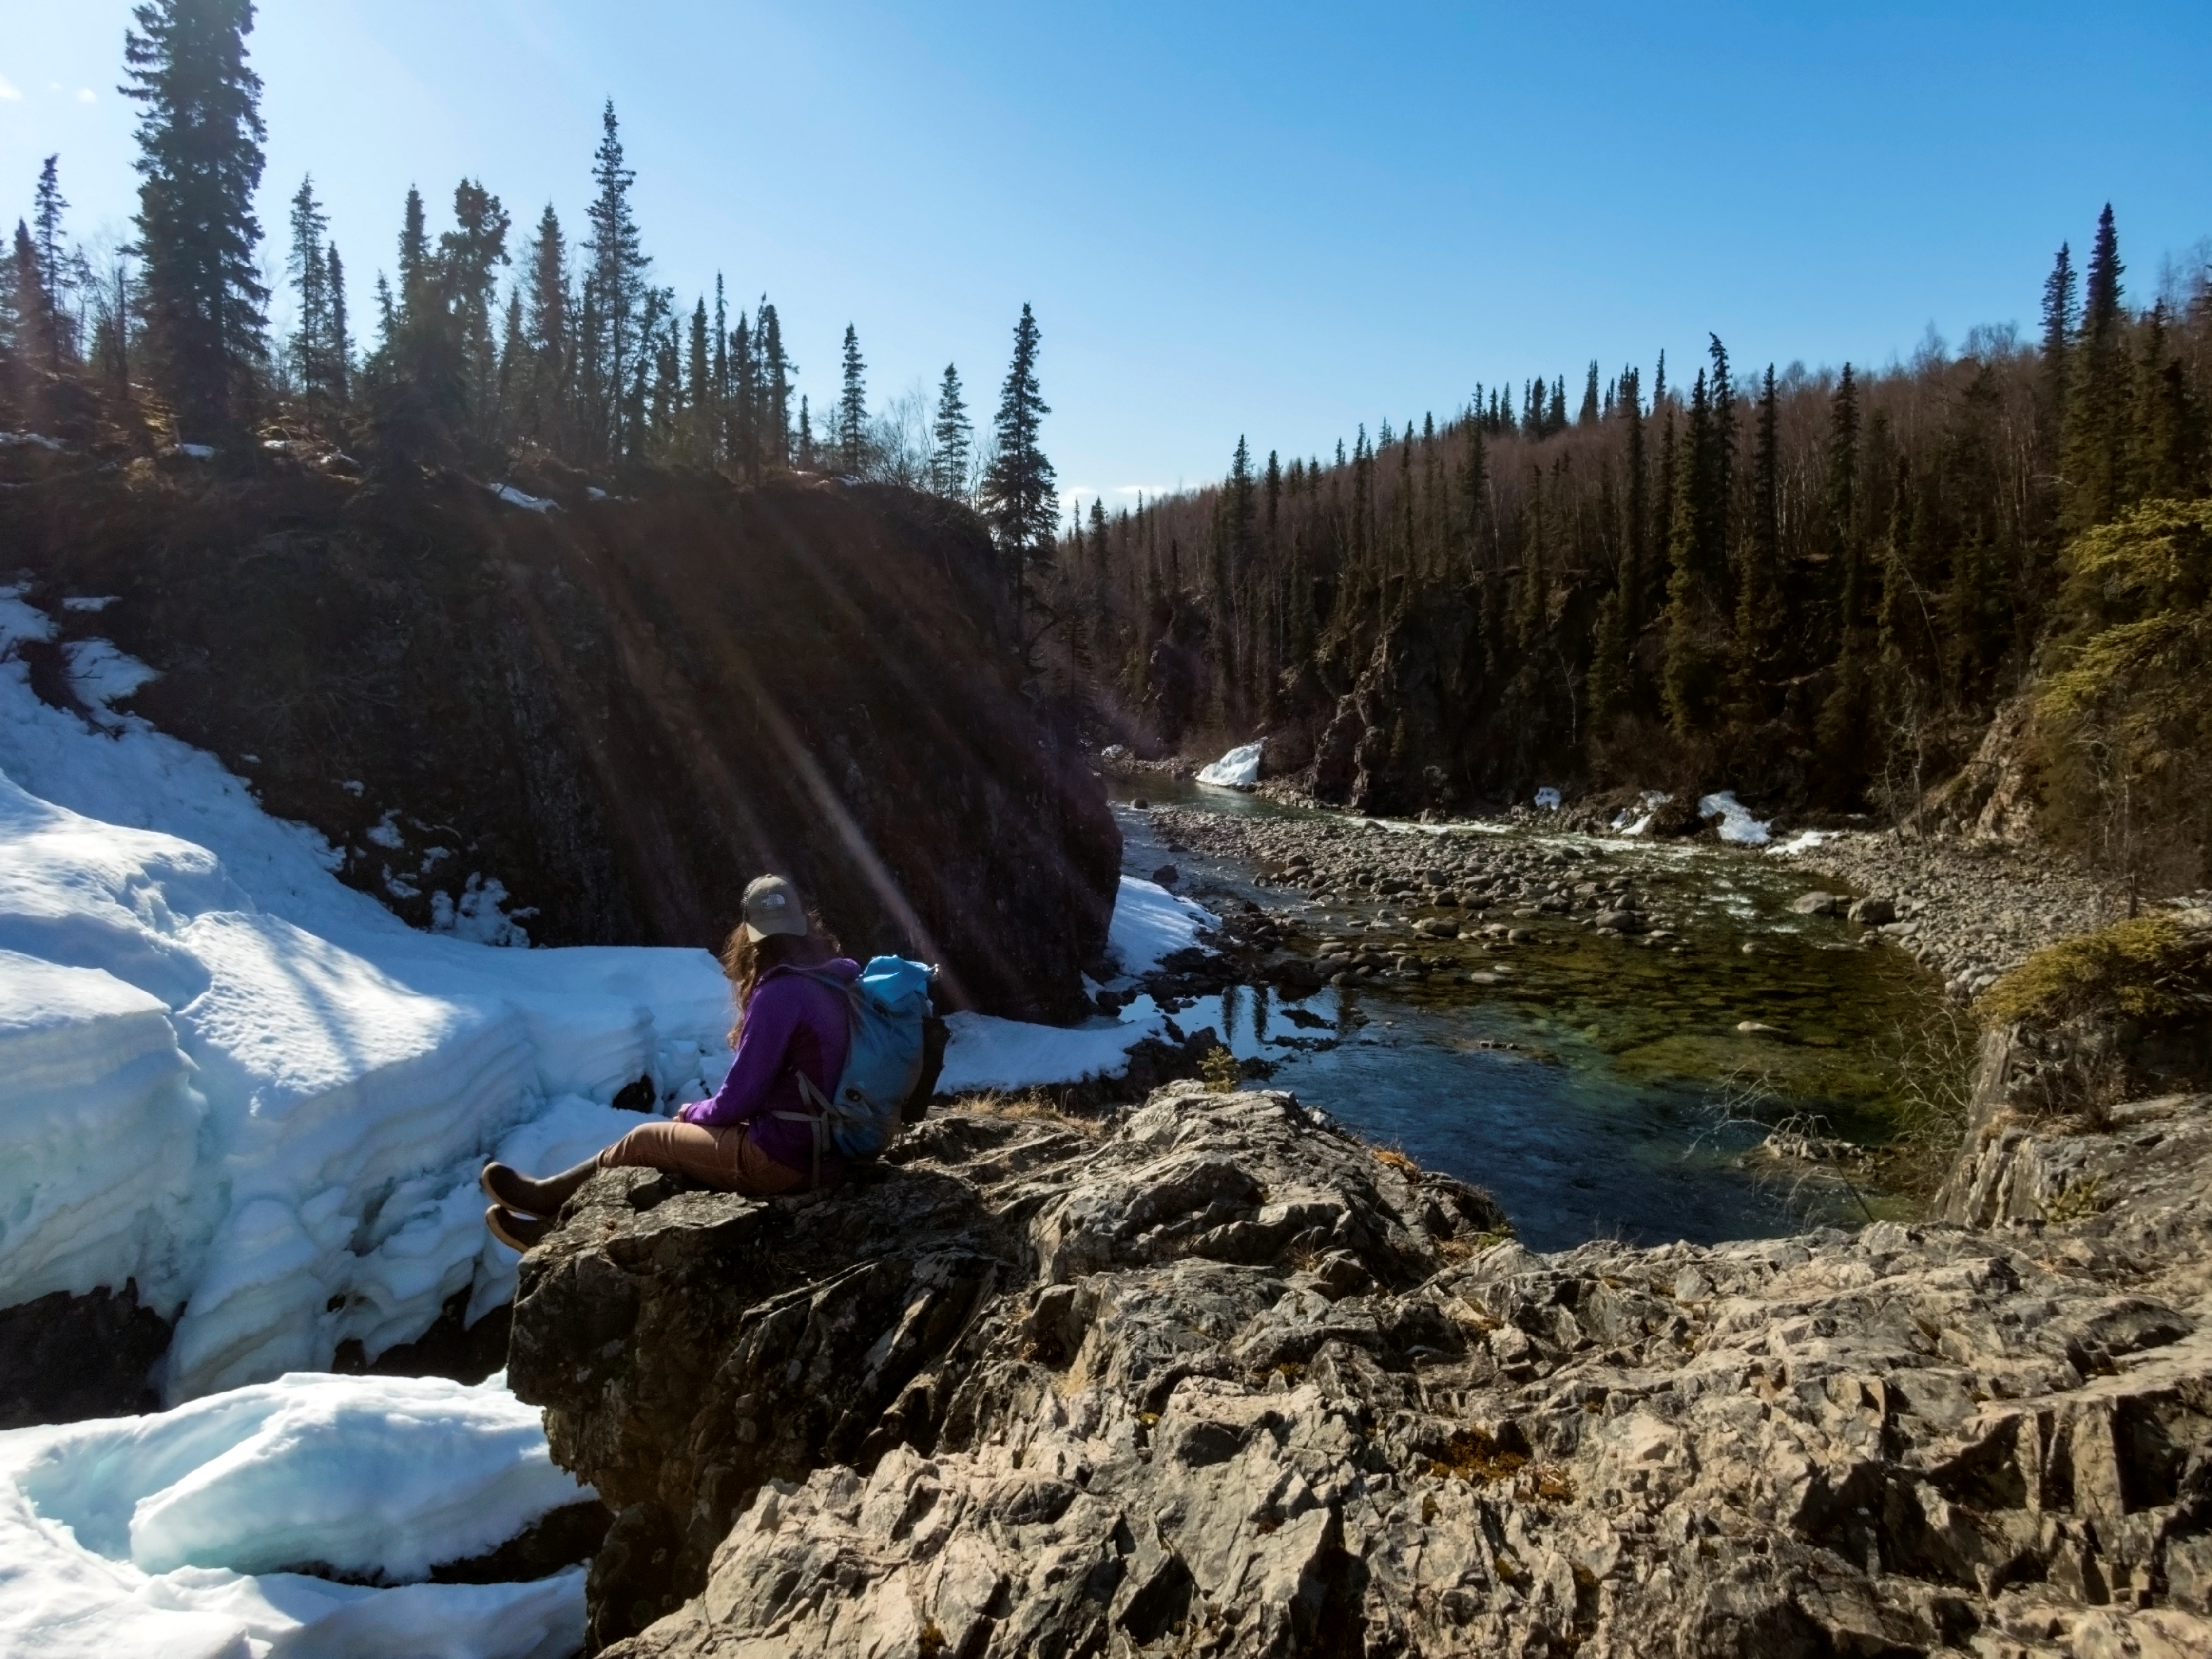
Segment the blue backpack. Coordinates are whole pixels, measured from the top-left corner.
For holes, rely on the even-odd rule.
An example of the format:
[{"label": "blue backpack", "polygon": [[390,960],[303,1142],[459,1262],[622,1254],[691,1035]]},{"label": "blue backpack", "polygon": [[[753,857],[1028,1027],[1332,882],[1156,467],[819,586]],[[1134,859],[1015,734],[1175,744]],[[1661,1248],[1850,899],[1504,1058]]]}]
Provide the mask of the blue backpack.
[{"label": "blue backpack", "polygon": [[797,1074],[801,1094],[813,1109],[805,1118],[814,1123],[817,1161],[825,1141],[848,1159],[872,1159],[889,1147],[902,1123],[920,1120],[942,1066],[946,1028],[933,1012],[929,989],[934,969],[924,963],[893,957],[877,957],[848,984],[830,975],[811,973],[805,975],[838,992],[848,1003],[850,1041],[848,1060],[833,1091],[826,1098],[803,1073]]}]

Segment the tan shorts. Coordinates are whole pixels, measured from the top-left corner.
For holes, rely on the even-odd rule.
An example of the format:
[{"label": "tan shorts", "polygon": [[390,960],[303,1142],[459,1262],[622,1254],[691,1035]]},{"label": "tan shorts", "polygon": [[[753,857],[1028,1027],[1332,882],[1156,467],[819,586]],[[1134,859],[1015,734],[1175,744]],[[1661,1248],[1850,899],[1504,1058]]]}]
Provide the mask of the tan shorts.
[{"label": "tan shorts", "polygon": [[598,1156],[599,1168],[643,1167],[677,1172],[719,1190],[755,1196],[779,1195],[803,1190],[810,1184],[806,1175],[778,1161],[758,1147],[745,1125],[716,1127],[668,1120],[646,1121]]}]

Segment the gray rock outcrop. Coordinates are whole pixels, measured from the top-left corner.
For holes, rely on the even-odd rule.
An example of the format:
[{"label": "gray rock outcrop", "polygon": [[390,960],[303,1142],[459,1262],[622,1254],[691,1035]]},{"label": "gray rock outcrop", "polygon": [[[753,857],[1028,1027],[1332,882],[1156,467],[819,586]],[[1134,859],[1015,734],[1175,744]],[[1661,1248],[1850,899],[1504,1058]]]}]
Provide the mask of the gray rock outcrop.
[{"label": "gray rock outcrop", "polygon": [[1166,1090],[1096,1138],[1047,1121],[958,1113],[930,1122],[870,1184],[799,1201],[672,1193],[654,1176],[601,1177],[524,1266],[511,1379],[546,1407],[555,1450],[619,1512],[593,1577],[594,1637],[625,1656],[1145,1654],[2176,1655],[2212,1650],[2212,1100],[2183,1097],[2118,1115],[2119,1138],[1977,1135],[1958,1187],[1975,1218],[1725,1245],[1532,1254],[1504,1237],[1486,1199],[1339,1134],[1285,1096]]}]

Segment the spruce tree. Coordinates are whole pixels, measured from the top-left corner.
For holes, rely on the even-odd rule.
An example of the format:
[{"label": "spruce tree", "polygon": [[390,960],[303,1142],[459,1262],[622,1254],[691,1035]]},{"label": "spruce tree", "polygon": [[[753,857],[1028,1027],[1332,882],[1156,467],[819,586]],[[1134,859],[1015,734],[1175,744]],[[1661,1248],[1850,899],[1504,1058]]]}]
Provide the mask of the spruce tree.
[{"label": "spruce tree", "polygon": [[931,488],[935,494],[947,500],[964,500],[967,496],[972,431],[956,366],[948,362],[941,381],[933,427]]},{"label": "spruce tree", "polygon": [[2130,369],[2123,339],[2123,272],[2110,204],[2102,210],[2087,270],[2083,313],[2066,396],[2061,460],[2063,520],[2068,529],[2076,532],[2106,521],[2118,510],[2125,484]]},{"label": "spruce tree", "polygon": [[1050,411],[1042,400],[1036,366],[1041,337],[1030,305],[1025,302],[1016,327],[1013,353],[994,422],[996,453],[984,480],[981,495],[984,513],[1012,568],[1018,623],[1023,629],[1022,659],[1027,666],[1026,622],[1029,567],[1049,544],[1056,515],[1054,506],[1055,473],[1039,441],[1042,416]]},{"label": "spruce tree", "polygon": [[495,419],[498,356],[491,321],[499,269],[510,262],[505,242],[512,221],[500,201],[477,181],[464,179],[456,187],[453,200],[454,228],[439,238],[434,285],[434,302],[445,314],[438,320],[453,361],[460,419],[480,441],[489,441]]},{"label": "spruce tree", "polygon": [[565,239],[554,205],[547,204],[526,252],[524,332],[529,356],[529,369],[520,393],[521,412],[517,424],[522,437],[559,449],[566,448],[570,429],[566,416],[574,363],[572,317],[573,297]]},{"label": "spruce tree", "polygon": [[329,273],[325,254],[325,236],[328,221],[314,195],[311,175],[307,175],[292,198],[290,217],[291,244],[288,258],[288,272],[300,307],[289,353],[299,392],[312,415],[319,414],[327,394],[330,323]]},{"label": "spruce tree", "polygon": [[840,467],[848,476],[859,477],[866,471],[867,459],[866,403],[865,389],[865,365],[859,348],[855,327],[848,322],[842,346],[842,389],[836,409]]},{"label": "spruce tree", "polygon": [[349,405],[352,393],[354,345],[349,328],[343,264],[334,241],[325,246],[325,288],[327,312],[326,355],[325,358],[326,389],[332,402],[342,410]]},{"label": "spruce tree", "polygon": [[[776,308],[763,297],[758,307],[757,334],[761,368],[760,392],[761,404],[760,426],[765,438],[765,461],[778,469],[791,465],[790,383],[799,367],[786,357]],[[811,470],[814,463],[811,434],[804,444],[802,467]]]},{"label": "spruce tree", "polygon": [[2044,415],[2054,435],[2063,424],[2070,349],[2076,325],[2076,281],[2070,258],[2070,245],[2062,242],[2043,289],[2040,342]]},{"label": "spruce tree", "polygon": [[1852,365],[1845,362],[1830,400],[1829,426],[1825,446],[1824,529],[1833,584],[1832,592],[1838,648],[1847,650],[1864,611],[1863,539],[1859,532],[1857,490],[1860,425],[1857,388]]},{"label": "spruce tree", "polygon": [[1597,360],[1592,359],[1589,364],[1584,393],[1577,418],[1577,424],[1584,426],[1595,425],[1599,421],[1601,413],[1599,391],[1600,367]]},{"label": "spruce tree", "polygon": [[1762,720],[1771,710],[1770,690],[1779,672],[1783,599],[1779,568],[1779,450],[1777,394],[1773,368],[1770,363],[1764,376],[1756,410],[1751,533],[1743,555],[1736,595],[1733,699],[1737,719],[1752,725]]},{"label": "spruce tree", "polygon": [[711,465],[714,453],[714,417],[717,404],[712,381],[712,360],[708,347],[708,319],[703,295],[697,301],[690,324],[686,368],[685,395],[690,436],[690,459],[695,465]]},{"label": "spruce tree", "polygon": [[255,15],[251,0],[147,0],[132,9],[134,27],[126,32],[125,94],[140,105],[136,169],[141,179],[137,224],[144,346],[150,377],[175,413],[179,439],[209,441],[234,434],[251,411],[264,356],[263,308],[269,295],[258,280],[256,251],[262,233],[252,204],[263,166],[259,77],[246,65],[245,41]]},{"label": "spruce tree", "polygon": [[35,192],[33,231],[40,295],[39,309],[43,337],[40,343],[50,371],[59,374],[66,361],[76,355],[67,301],[71,276],[61,229],[62,215],[69,204],[60,193],[58,179],[58,155],[51,155],[44,161]]},{"label": "spruce tree", "polygon": [[639,314],[647,298],[645,274],[647,264],[628,195],[636,175],[627,167],[614,107],[610,99],[603,108],[601,143],[595,154],[592,176],[597,191],[588,213],[592,234],[582,246],[591,257],[585,284],[593,306],[594,330],[581,343],[590,365],[588,380],[599,406],[585,411],[591,459],[604,456],[610,443],[618,441],[619,400],[635,376],[640,340],[652,332]]}]

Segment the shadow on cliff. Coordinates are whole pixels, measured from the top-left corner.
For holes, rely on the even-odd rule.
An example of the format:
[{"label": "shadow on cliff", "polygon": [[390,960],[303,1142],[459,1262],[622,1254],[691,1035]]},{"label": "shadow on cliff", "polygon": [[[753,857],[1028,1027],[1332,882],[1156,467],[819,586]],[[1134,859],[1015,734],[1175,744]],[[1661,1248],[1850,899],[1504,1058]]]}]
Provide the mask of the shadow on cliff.
[{"label": "shadow on cliff", "polygon": [[[916,953],[945,964],[955,1000],[1018,1018],[1073,1018],[1084,1012],[1079,967],[1103,948],[1119,873],[1119,832],[1074,740],[1022,690],[1012,598],[982,525],[966,510],[904,489],[794,480],[744,489],[711,474],[642,474],[618,497],[556,479],[532,507],[453,472],[361,483],[272,455],[228,466],[180,459],[41,468],[0,497],[0,538],[70,632],[108,637],[161,672],[129,706],[247,775],[270,811],[320,829],[343,854],[343,876],[414,923],[498,930],[502,905],[537,943],[719,944],[750,876],[774,868],[796,878],[849,949]],[[65,594],[118,596],[99,613],[61,612]]]}]

